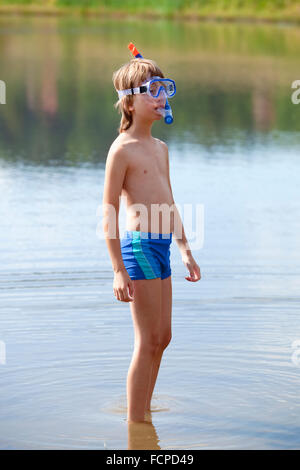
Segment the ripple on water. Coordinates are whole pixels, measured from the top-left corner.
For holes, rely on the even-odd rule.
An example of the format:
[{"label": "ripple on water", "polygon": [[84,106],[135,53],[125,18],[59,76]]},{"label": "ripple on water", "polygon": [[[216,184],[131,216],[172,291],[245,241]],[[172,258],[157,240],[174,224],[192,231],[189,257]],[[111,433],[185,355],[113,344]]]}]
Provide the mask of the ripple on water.
[{"label": "ripple on water", "polygon": [[[157,413],[162,412],[168,412],[177,413],[182,411],[185,409],[186,405],[184,397],[176,396],[172,396],[168,394],[153,394],[151,405],[151,412]],[[106,402],[104,406],[101,410],[106,413],[121,414],[127,414],[127,399],[126,395],[122,395]]]}]

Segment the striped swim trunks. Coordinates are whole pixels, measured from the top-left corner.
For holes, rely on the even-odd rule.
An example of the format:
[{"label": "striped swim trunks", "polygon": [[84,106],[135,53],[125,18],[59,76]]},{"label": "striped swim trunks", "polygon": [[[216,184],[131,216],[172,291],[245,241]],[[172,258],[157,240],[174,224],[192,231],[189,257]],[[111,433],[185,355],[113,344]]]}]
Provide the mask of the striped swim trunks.
[{"label": "striped swim trunks", "polygon": [[172,233],[165,234],[136,231],[125,231],[123,238],[121,240],[121,251],[124,264],[129,275],[132,280],[147,279],[153,279],[158,278],[165,279],[171,275],[170,258],[170,245],[172,241]]}]

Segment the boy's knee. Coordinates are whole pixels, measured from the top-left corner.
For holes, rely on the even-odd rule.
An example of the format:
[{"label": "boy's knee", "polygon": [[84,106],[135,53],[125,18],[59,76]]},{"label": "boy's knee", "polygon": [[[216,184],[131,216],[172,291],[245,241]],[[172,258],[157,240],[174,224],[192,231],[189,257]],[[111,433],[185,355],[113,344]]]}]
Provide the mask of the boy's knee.
[{"label": "boy's knee", "polygon": [[160,333],[159,339],[158,348],[160,351],[164,351],[167,347],[171,341],[172,338],[171,331],[168,330],[165,332]]},{"label": "boy's knee", "polygon": [[162,335],[162,334],[158,332],[144,339],[138,346],[141,353],[144,353],[148,355],[154,355],[158,353],[159,351],[163,351],[168,346],[170,342],[172,337],[170,332],[168,332]]},{"label": "boy's knee", "polygon": [[172,337],[171,333],[167,332],[169,333],[167,333],[162,337],[160,342],[160,346],[162,350],[166,349],[169,344],[170,344]]},{"label": "boy's knee", "polygon": [[159,349],[160,349],[161,345],[160,339],[158,335],[153,335],[142,341],[139,346],[140,352],[152,356],[156,354]]}]

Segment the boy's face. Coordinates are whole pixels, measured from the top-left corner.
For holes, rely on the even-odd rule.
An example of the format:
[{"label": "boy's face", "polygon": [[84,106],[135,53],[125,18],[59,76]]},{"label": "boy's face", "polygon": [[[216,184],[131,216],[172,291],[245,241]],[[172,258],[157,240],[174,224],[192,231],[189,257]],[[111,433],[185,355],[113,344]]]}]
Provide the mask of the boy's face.
[{"label": "boy's face", "polygon": [[[164,93],[160,93],[158,97],[154,98],[150,96],[146,93],[141,93],[143,94],[138,94],[133,96],[133,105],[128,108],[132,111],[135,116],[141,119],[152,120],[159,120],[162,118],[162,114],[157,111],[158,108],[164,108],[166,103],[166,97]],[[144,82],[139,85],[140,86],[150,80],[153,77],[148,76]]]}]

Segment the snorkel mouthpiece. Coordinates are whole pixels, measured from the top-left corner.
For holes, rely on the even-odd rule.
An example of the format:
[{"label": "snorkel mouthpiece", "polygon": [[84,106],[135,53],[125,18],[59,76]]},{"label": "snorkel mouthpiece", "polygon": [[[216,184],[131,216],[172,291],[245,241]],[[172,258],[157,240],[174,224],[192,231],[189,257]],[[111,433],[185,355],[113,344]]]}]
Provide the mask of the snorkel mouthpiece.
[{"label": "snorkel mouthpiece", "polygon": [[166,100],[165,109],[165,114],[164,119],[166,124],[170,124],[173,123],[173,116],[172,112],[171,107],[169,104],[168,100]]},{"label": "snorkel mouthpiece", "polygon": [[166,124],[171,124],[173,121],[173,117],[171,108],[168,102],[168,100],[166,100],[166,103],[164,108],[158,108],[157,110],[164,118]]},{"label": "snorkel mouthpiece", "polygon": [[[165,123],[168,124],[172,124],[173,122],[173,116],[171,108],[167,99],[166,98],[166,103],[164,108],[159,108],[158,111],[164,118]],[[143,57],[137,50],[133,43],[128,44],[128,48],[131,52],[135,58],[143,58]]]}]

